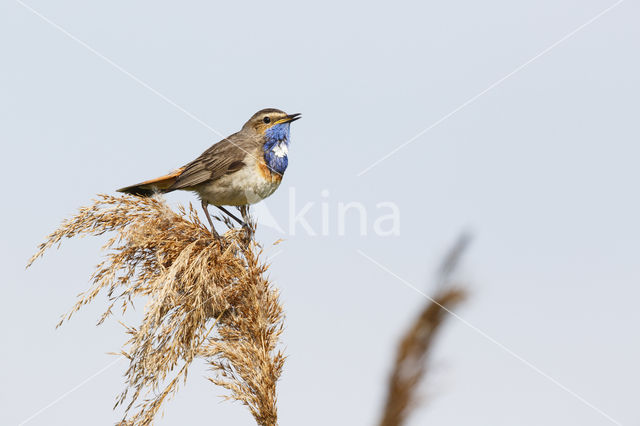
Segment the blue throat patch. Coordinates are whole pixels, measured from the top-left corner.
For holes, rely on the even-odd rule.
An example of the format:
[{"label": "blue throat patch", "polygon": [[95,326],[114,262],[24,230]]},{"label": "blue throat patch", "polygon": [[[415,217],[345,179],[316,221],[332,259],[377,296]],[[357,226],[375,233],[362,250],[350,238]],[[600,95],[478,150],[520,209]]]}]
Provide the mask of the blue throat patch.
[{"label": "blue throat patch", "polygon": [[265,162],[271,171],[276,173],[283,174],[288,165],[288,157],[287,157],[290,138],[290,123],[281,123],[268,128],[265,132],[265,137],[266,141],[263,146]]}]

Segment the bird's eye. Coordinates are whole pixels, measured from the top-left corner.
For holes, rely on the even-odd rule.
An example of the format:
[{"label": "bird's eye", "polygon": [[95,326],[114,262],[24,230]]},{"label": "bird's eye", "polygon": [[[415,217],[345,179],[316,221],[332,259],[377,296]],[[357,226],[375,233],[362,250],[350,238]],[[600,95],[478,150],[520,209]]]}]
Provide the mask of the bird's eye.
[{"label": "bird's eye", "polygon": [[266,124],[270,123],[271,121],[270,117],[266,116],[268,117],[264,117],[263,120],[263,122]]}]

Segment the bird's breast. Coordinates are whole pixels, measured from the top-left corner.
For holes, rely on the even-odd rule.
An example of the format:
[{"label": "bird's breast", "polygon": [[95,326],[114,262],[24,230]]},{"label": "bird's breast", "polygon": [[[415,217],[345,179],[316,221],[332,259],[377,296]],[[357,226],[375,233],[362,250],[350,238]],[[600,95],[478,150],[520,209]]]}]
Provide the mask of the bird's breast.
[{"label": "bird's breast", "polygon": [[245,160],[245,166],[236,172],[226,175],[214,181],[201,185],[196,189],[202,199],[213,205],[237,205],[254,204],[271,195],[279,186],[282,180],[282,175],[271,170],[263,159],[248,156]]},{"label": "bird's breast", "polygon": [[266,182],[275,183],[280,183],[282,179],[282,175],[285,171],[279,172],[264,160],[256,162],[256,169],[257,173],[260,177],[262,179]]}]

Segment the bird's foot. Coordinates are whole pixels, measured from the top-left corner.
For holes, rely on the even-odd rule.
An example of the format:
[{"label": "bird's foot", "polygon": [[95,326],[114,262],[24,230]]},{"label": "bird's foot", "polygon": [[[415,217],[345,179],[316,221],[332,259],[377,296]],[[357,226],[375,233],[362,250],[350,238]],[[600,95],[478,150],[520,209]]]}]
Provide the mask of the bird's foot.
[{"label": "bird's foot", "polygon": [[245,222],[242,226],[242,228],[245,232],[247,243],[251,241],[252,240],[254,236],[254,232],[252,228],[246,223]]}]

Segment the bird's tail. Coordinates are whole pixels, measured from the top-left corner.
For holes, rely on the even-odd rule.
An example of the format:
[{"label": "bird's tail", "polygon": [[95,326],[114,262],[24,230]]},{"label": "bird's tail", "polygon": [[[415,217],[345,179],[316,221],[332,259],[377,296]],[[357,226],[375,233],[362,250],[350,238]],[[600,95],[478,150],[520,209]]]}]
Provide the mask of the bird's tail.
[{"label": "bird's tail", "polygon": [[138,196],[149,197],[156,193],[165,193],[171,191],[170,187],[173,185],[184,169],[179,169],[164,176],[149,180],[130,186],[119,189],[116,191]]}]

